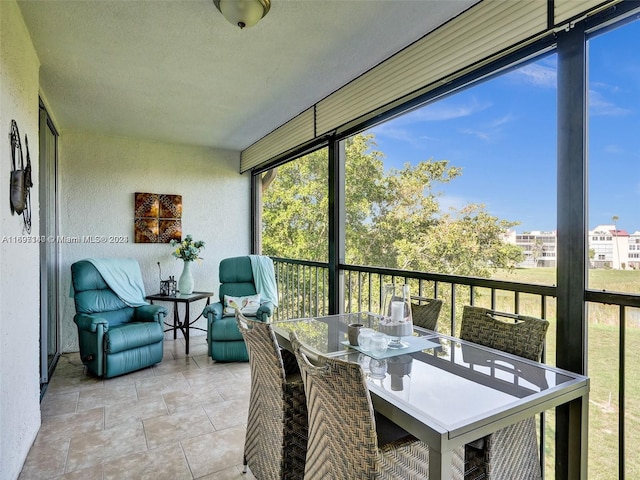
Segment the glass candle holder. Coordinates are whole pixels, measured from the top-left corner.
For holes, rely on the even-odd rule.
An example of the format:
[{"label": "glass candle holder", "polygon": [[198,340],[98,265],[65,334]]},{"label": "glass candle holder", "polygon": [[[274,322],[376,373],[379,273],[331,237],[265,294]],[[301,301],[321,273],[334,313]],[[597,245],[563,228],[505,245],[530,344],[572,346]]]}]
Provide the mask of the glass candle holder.
[{"label": "glass candle holder", "polygon": [[378,330],[383,333],[388,334],[391,338],[387,348],[404,348],[410,345],[406,342],[401,341],[403,336],[412,336],[413,330],[412,313],[411,309],[409,285],[386,284],[383,288],[383,299],[381,309],[381,318]]}]

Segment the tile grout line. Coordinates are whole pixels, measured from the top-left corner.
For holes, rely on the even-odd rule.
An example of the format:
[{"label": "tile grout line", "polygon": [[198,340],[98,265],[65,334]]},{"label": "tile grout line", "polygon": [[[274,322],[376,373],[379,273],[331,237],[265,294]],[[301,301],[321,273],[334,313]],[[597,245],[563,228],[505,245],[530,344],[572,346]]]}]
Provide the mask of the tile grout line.
[{"label": "tile grout line", "polygon": [[192,468],[185,451],[182,442],[182,440],[178,440],[185,462],[191,474],[192,479],[195,479],[195,475]]}]

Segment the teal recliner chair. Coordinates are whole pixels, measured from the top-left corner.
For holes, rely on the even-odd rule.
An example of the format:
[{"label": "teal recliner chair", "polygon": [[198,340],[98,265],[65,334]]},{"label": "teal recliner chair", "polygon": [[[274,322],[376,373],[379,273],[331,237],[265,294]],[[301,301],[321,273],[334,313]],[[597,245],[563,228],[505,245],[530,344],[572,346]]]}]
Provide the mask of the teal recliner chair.
[{"label": "teal recliner chair", "polygon": [[[203,311],[203,316],[207,318],[207,331],[208,353],[212,359],[221,362],[248,361],[248,355],[245,343],[239,330],[234,313],[224,314],[224,296],[243,297],[257,294],[250,256],[242,256],[224,259],[219,264],[219,279],[220,283],[219,294],[220,302],[209,304]],[[275,307],[272,302],[263,300],[254,317],[261,321],[268,321],[272,315]]]},{"label": "teal recliner chair", "polygon": [[108,378],[124,374],[156,364],[162,360],[164,335],[163,323],[168,311],[165,307],[157,305],[128,306],[107,284],[95,265],[86,259],[72,264],[71,268],[76,314],[73,321],[77,324],[81,360],[91,372],[97,376]]}]

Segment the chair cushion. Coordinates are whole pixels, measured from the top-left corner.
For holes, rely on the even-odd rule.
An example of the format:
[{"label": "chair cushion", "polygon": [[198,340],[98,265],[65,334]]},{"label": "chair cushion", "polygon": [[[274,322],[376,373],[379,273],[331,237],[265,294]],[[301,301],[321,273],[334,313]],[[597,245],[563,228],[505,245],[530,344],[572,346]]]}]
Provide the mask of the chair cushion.
[{"label": "chair cushion", "polygon": [[238,328],[235,316],[233,317],[226,317],[211,323],[211,327],[210,338],[214,341],[228,341],[239,340],[243,341],[243,337]]},{"label": "chair cushion", "polygon": [[90,262],[86,260],[81,260],[71,265],[73,288],[76,293],[87,290],[95,290],[110,289],[94,265]]},{"label": "chair cushion", "polygon": [[240,297],[254,295],[257,293],[254,285],[251,281],[250,283],[224,283],[220,285],[219,292],[219,297],[223,302],[225,296],[229,296]]},{"label": "chair cushion", "polygon": [[105,319],[108,323],[110,328],[116,327],[120,325],[128,323],[132,321],[134,316],[134,308],[130,307],[126,307],[120,310],[108,311],[97,311],[93,314],[97,317]]},{"label": "chair cushion", "polygon": [[252,268],[250,259],[247,255],[240,257],[236,257],[224,259],[220,262],[219,271],[219,279],[221,283],[249,283],[253,284],[254,281]]},{"label": "chair cushion", "polygon": [[128,308],[132,308],[123,303],[114,292],[107,288],[103,289],[76,291],[75,296],[74,296],[77,313],[93,314],[106,311],[113,311]]},{"label": "chair cushion", "polygon": [[109,354],[116,353],[163,341],[164,335],[162,327],[159,323],[153,322],[133,322],[110,328],[105,334],[105,351]]},{"label": "chair cushion", "polygon": [[104,377],[109,378],[124,374],[136,370],[148,367],[162,361],[163,353],[163,342],[158,342],[153,344],[142,346],[141,347],[108,355],[105,360]]},{"label": "chair cushion", "polygon": [[82,313],[91,315],[95,314],[107,320],[111,327],[128,322],[133,318],[133,308],[126,305],[108,286],[94,265],[88,261],[77,261],[71,266],[75,305],[77,313]]},{"label": "chair cushion", "polygon": [[244,340],[237,341],[213,341],[210,343],[209,354],[214,361],[221,362],[245,362],[249,360],[247,349]]}]

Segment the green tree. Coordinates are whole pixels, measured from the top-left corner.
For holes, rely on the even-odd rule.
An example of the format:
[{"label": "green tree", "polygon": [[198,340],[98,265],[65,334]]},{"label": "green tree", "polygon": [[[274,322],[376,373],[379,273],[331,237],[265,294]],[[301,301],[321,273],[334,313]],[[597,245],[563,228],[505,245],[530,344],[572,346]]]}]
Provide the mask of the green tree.
[{"label": "green tree", "polygon": [[499,219],[487,213],[483,204],[470,204],[459,210],[453,209],[448,213],[441,216],[438,223],[421,233],[417,242],[402,242],[404,247],[400,258],[405,261],[398,267],[414,270],[431,271],[469,276],[491,277],[491,272],[499,268],[511,269],[523,259],[522,250],[515,245],[506,242],[501,238],[506,230],[518,224],[517,223]]},{"label": "green tree", "polygon": [[545,249],[543,240],[539,238],[537,238],[532,246],[531,250],[533,259],[534,261],[534,266],[538,266],[539,259],[540,260],[543,256]]},{"label": "green tree", "polygon": [[263,222],[262,226],[263,244],[262,252],[267,255],[306,260],[327,261],[328,243],[328,194],[327,190],[328,176],[327,149],[321,149],[277,168],[277,172],[263,195]]},{"label": "green tree", "polygon": [[400,169],[384,171],[383,154],[376,150],[373,134],[355,136],[346,143],[346,200],[346,261],[355,264],[384,266],[394,268],[409,268],[407,261],[402,259],[411,256],[410,245],[415,244],[428,229],[439,223],[439,211],[438,194],[434,192],[434,186],[451,181],[461,173],[460,169],[449,166],[447,161],[425,161],[413,166],[407,163]]},{"label": "green tree", "polygon": [[[495,268],[511,268],[523,258],[520,248],[502,241],[503,232],[518,223],[499,219],[486,212],[484,205],[468,205],[461,209],[441,212],[436,186],[453,180],[461,174],[461,169],[449,165],[448,161],[431,159],[412,165],[407,163],[400,169],[384,170],[383,153],[377,151],[373,134],[361,134],[346,140],[346,220],[347,263],[465,275],[486,276]],[[326,261],[328,220],[327,215],[327,150],[323,149],[279,167],[276,177],[263,195],[263,254],[300,259]]]}]

